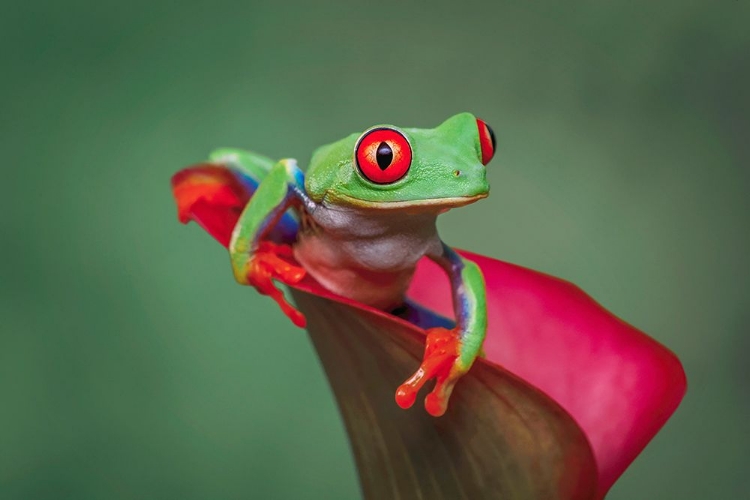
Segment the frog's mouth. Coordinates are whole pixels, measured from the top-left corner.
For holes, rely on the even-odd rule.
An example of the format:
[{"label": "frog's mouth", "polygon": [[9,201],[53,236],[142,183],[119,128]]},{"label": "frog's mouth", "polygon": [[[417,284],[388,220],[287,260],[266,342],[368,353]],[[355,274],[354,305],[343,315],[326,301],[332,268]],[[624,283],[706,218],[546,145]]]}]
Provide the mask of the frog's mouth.
[{"label": "frog's mouth", "polygon": [[372,210],[401,210],[408,213],[423,212],[436,212],[441,213],[451,209],[461,207],[475,202],[488,196],[487,192],[471,196],[450,197],[402,201],[369,201],[359,199],[342,194],[335,195],[335,200],[329,199],[339,205]]}]

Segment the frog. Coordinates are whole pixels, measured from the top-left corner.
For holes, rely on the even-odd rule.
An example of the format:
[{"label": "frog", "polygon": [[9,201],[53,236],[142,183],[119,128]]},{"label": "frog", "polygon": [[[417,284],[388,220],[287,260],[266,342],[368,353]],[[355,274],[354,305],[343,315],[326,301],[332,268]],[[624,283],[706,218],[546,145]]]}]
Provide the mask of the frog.
[{"label": "frog", "polygon": [[[424,383],[435,378],[435,385],[423,400],[426,411],[436,417],[444,414],[455,386],[481,354],[487,330],[486,287],[480,268],[442,240],[437,231],[437,217],[451,209],[465,206],[489,196],[486,166],[494,156],[497,140],[491,126],[467,111],[449,118],[433,129],[403,128],[392,125],[377,125],[315,149],[305,173],[294,159],[271,160],[255,153],[236,149],[220,149],[210,156],[211,163],[224,165],[248,179],[255,179],[254,190],[231,232],[228,247],[233,276],[239,284],[251,286],[274,299],[296,326],[305,327],[305,317],[285,297],[274,281],[293,284],[308,276],[332,293],[394,315],[406,302],[406,294],[418,262],[425,257],[437,263],[450,279],[456,322],[451,326],[436,326],[426,329],[424,356],[418,368],[395,391],[396,404],[410,409]],[[269,237],[275,230],[296,227],[282,243]]]}]

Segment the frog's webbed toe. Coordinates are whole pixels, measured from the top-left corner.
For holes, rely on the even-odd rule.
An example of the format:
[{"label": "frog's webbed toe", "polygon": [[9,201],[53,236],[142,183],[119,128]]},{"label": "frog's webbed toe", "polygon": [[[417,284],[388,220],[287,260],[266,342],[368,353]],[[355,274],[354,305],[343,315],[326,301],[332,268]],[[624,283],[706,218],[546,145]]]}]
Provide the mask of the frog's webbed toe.
[{"label": "frog's webbed toe", "polygon": [[416,399],[417,394],[428,380],[435,378],[436,382],[434,388],[425,399],[425,407],[428,413],[434,416],[442,416],[447,409],[449,399],[456,382],[467,372],[469,367],[462,366],[460,359],[461,340],[459,331],[455,328],[451,329],[438,327],[428,330],[424,357],[420,366],[414,374],[396,390],[396,403],[404,409],[411,407]]},{"label": "frog's webbed toe", "polygon": [[297,283],[303,279],[306,273],[305,269],[294,262],[293,252],[291,246],[277,244],[264,240],[253,254],[248,264],[247,275],[248,284],[252,285],[262,294],[267,295],[277,302],[282,310],[292,321],[297,327],[305,327],[306,323],[305,316],[287,301],[282,291],[273,284],[273,279],[277,279],[285,283],[292,284]]}]

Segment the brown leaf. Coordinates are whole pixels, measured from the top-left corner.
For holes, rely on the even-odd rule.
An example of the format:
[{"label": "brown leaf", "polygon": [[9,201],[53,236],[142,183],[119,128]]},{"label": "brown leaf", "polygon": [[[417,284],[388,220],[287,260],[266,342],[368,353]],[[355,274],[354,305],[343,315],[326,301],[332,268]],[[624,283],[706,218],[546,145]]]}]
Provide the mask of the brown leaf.
[{"label": "brown leaf", "polygon": [[395,390],[419,365],[423,353],[424,335],[422,330],[395,320],[293,289],[296,302],[308,319],[308,330],[331,384],[346,426],[357,465],[364,497],[369,500],[396,499],[454,500],[459,499],[589,499],[595,497],[597,470],[591,449],[582,431],[562,408],[531,386],[496,365],[480,360],[457,385],[446,414],[438,419],[428,415],[418,402],[412,409],[404,411],[394,401]]}]

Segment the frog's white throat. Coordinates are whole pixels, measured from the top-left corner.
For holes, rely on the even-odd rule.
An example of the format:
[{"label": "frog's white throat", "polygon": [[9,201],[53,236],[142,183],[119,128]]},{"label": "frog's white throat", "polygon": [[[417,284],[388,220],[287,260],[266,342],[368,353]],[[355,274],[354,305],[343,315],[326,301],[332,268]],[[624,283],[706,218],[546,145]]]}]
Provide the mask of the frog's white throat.
[{"label": "frog's white throat", "polygon": [[302,230],[294,247],[296,258],[321,285],[335,293],[387,311],[402,303],[417,262],[426,254],[438,254],[442,247],[436,228],[437,211],[423,211],[416,213],[386,210],[382,211],[319,204],[309,216],[314,222],[313,229]]}]

